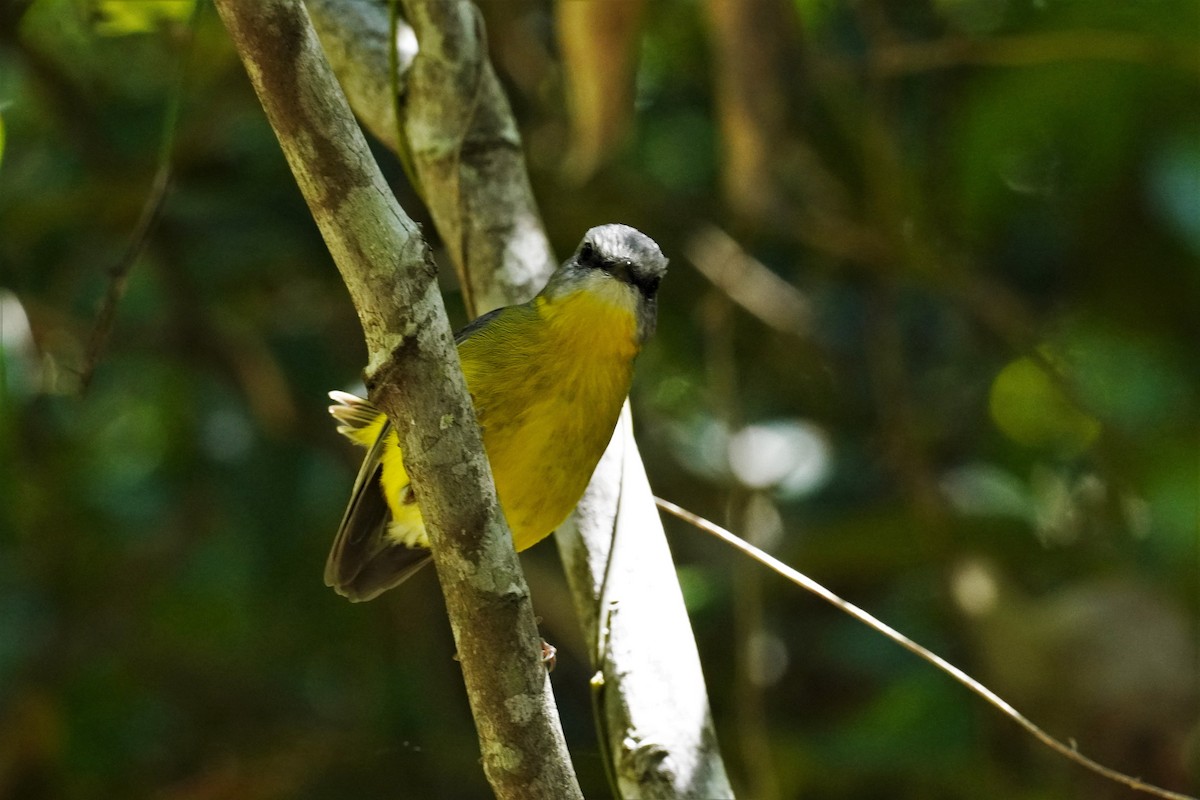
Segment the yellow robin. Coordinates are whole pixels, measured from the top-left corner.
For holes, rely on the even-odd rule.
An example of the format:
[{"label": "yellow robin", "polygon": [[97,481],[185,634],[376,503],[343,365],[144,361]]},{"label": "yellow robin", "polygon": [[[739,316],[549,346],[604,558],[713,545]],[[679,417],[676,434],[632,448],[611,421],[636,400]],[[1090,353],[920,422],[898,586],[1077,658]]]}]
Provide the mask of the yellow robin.
[{"label": "yellow robin", "polygon": [[[556,270],[540,293],[527,303],[499,308],[478,318],[457,334],[456,341],[466,382],[475,407],[500,502],[518,550],[524,550],[549,535],[572,512],[611,437],[632,378],[635,357],[655,329],[657,292],[668,263],[655,241],[628,225],[610,224],[590,229],[573,255]],[[325,582],[351,601],[366,601],[402,582],[430,560],[428,539],[395,430],[385,416],[366,400],[343,392],[330,392],[339,432],[368,450],[326,564]]]}]

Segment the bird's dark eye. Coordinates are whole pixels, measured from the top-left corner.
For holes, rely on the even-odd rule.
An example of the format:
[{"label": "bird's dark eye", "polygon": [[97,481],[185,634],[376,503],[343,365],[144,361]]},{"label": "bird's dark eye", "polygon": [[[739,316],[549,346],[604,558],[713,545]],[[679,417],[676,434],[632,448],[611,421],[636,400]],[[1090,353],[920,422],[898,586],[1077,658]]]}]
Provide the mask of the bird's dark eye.
[{"label": "bird's dark eye", "polygon": [[605,264],[592,243],[585,241],[580,248],[578,258],[579,263],[583,266],[593,268],[604,268]]}]

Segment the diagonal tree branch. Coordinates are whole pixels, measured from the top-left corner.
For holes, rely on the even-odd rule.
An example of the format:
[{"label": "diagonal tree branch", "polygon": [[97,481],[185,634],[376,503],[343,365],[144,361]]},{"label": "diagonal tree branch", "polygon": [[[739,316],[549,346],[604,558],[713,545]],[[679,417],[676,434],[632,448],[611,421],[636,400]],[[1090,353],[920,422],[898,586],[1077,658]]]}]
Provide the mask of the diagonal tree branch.
[{"label": "diagonal tree branch", "polygon": [[300,0],[216,0],[217,6],[312,213],[347,286],[362,323],[369,352],[367,381],[373,399],[397,427],[405,449],[405,462],[420,498],[478,732],[485,771],[498,798],[581,798],[539,654],[539,642],[528,591],[497,502],[472,405],[468,397],[428,248],[385,184],[330,69]]},{"label": "diagonal tree branch", "polygon": [[[667,543],[626,412],[575,516],[556,536],[593,661],[602,745],[614,766],[616,789],[622,798],[728,798],[733,796],[717,744],[698,655]],[[471,285],[478,311],[527,299],[549,276],[554,262],[529,183],[517,130],[508,103],[487,59],[478,11],[466,0],[404,0],[421,49],[403,79],[405,131],[415,167],[436,225]],[[343,24],[343,19],[375,20],[367,26],[378,32],[388,30],[386,0],[309,0],[322,37],[351,42],[366,35]],[[365,118],[378,116],[375,100],[355,94],[353,86],[364,84],[362,73],[386,74],[390,63],[373,48],[329,47],[352,57],[336,65],[356,113]]]}]

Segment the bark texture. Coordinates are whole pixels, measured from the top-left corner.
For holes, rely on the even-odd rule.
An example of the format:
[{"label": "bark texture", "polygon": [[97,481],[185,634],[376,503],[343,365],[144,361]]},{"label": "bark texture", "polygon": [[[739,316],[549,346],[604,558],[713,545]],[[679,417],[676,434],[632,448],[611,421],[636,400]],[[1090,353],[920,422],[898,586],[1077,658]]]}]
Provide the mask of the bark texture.
[{"label": "bark texture", "polygon": [[405,459],[426,520],[479,736],[485,772],[498,798],[581,798],[544,670],[529,594],[500,511],[472,406],[469,401],[428,248],[387,187],[331,71],[303,4],[296,0],[216,0],[218,8],[313,215],[348,288],[363,325],[369,354],[366,379],[372,398],[396,425],[405,448]]}]

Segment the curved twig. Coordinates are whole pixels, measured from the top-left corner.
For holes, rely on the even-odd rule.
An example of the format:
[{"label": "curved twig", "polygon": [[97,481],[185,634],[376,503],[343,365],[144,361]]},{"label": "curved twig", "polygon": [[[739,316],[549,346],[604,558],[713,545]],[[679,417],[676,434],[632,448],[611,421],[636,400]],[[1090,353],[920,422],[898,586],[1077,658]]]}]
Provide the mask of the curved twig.
[{"label": "curved twig", "polygon": [[1047,733],[991,690],[951,663],[897,631],[860,608],[838,596],[817,582],[725,529],[669,501],[656,497],[655,501],[659,508],[712,535],[887,637],[948,675],[1007,716],[1043,744],[1064,757],[1105,778],[1139,791],[1170,800],[1198,800],[1191,796],[1161,788],[1107,767],[1080,753],[1073,744],[1066,744]]}]

